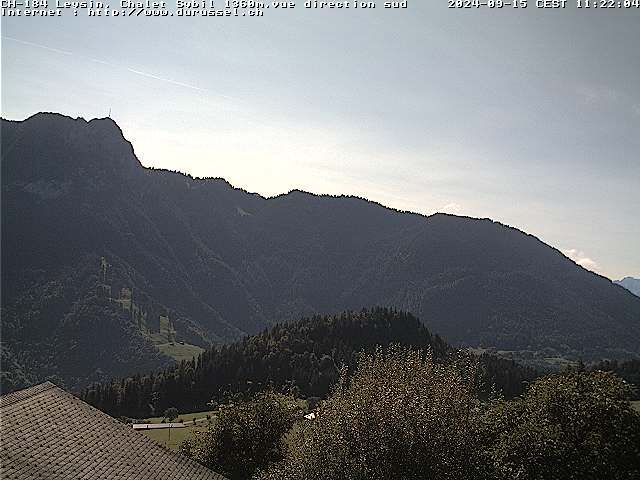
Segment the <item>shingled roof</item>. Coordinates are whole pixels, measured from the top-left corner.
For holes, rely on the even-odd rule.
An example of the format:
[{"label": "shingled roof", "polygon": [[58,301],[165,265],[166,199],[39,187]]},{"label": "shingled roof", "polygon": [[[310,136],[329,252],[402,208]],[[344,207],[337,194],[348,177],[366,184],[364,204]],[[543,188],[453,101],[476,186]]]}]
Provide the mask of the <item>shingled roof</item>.
[{"label": "shingled roof", "polygon": [[51,383],[47,382],[36,386],[0,397],[1,422],[0,427],[0,476],[3,480],[56,479],[187,480],[224,480],[224,478],[193,461],[154,442],[149,438],[85,403]]}]

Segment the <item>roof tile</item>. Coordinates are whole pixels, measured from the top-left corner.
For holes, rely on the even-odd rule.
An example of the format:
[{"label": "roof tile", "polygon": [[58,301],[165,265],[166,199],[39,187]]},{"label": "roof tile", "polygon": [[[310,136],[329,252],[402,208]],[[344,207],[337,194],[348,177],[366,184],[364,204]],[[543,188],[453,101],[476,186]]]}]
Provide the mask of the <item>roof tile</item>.
[{"label": "roof tile", "polygon": [[0,403],[2,448],[0,452],[0,478],[8,480],[32,480],[36,479],[59,480],[74,478],[85,478],[89,480],[115,479],[150,480],[225,480],[222,476],[179,454],[161,446],[145,436],[85,403],[51,383],[48,382],[0,397]]}]

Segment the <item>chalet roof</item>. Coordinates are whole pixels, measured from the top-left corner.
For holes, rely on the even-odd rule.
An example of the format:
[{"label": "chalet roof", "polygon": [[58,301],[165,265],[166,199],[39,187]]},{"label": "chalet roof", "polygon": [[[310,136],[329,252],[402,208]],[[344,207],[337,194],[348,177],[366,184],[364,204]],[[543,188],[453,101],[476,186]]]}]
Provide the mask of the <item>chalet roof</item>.
[{"label": "chalet roof", "polygon": [[58,479],[183,480],[224,480],[224,478],[191,460],[158,444],[149,438],[85,403],[51,383],[47,382],[36,386],[0,397],[0,476],[3,480]]}]

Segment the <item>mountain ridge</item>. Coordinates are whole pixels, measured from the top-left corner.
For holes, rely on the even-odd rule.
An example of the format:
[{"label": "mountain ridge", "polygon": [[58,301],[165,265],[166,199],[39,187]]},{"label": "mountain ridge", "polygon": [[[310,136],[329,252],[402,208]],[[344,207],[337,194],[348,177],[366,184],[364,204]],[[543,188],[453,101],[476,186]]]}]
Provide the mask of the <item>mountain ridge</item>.
[{"label": "mountain ridge", "polygon": [[[583,268],[533,235],[491,220],[442,214],[407,213],[355,196],[320,195],[296,190],[269,198],[245,191],[222,179],[199,178],[173,171],[143,167],[121,129],[111,119],[87,120],[41,113],[21,122],[2,120],[2,192],[3,288],[2,308],[9,321],[5,356],[40,377],[58,375],[74,386],[84,384],[81,370],[72,374],[56,365],[43,367],[42,350],[50,356],[62,339],[39,338],[38,348],[23,332],[47,327],[55,333],[65,326],[64,342],[74,342],[65,364],[80,362],[92,380],[133,372],[125,359],[131,350],[151,352],[160,314],[168,316],[177,331],[177,340],[201,346],[232,341],[279,321],[385,304],[415,313],[431,329],[453,343],[552,356],[625,358],[640,355],[640,299],[614,286],[609,280]],[[131,341],[117,346],[98,338],[104,348],[122,353],[122,365],[103,370],[87,343],[77,311],[82,304],[94,314],[87,322],[102,323],[98,305],[107,305],[96,294],[101,257],[112,265],[115,285],[131,290],[154,316],[151,334],[130,331]],[[121,332],[133,329],[129,313],[108,308],[114,328]],[[160,368],[169,359],[146,352],[144,357]]]},{"label": "mountain ridge", "polygon": [[614,283],[621,286],[637,296],[640,296],[640,279],[628,276],[619,280],[615,280]]}]

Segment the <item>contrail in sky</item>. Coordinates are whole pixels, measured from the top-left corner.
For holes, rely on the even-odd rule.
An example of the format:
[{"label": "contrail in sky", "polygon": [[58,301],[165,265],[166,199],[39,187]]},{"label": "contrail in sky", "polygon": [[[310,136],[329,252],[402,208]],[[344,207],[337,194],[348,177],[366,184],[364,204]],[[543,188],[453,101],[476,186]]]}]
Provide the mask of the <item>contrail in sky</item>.
[{"label": "contrail in sky", "polygon": [[196,86],[176,81],[166,78],[161,77],[148,73],[126,67],[128,71],[138,75],[169,83],[172,84],[199,91],[207,92],[207,90]]},{"label": "contrail in sky", "polygon": [[58,53],[66,55],[73,55],[73,53],[39,44],[26,41],[6,36],[2,36],[2,39],[11,41],[19,43],[30,46],[39,48]]},{"label": "contrail in sky", "polygon": [[[153,79],[178,86],[201,92],[212,93],[208,90],[203,88],[155,75],[131,68],[117,65],[101,60],[80,55],[80,57],[85,58],[91,61],[109,66],[115,68],[125,69],[128,71],[137,75]],[[62,50],[35,43],[7,36],[1,36],[2,39],[11,41],[65,55],[75,55],[71,52]],[[216,93],[217,96],[227,99],[232,100],[232,98],[222,94]]]}]

